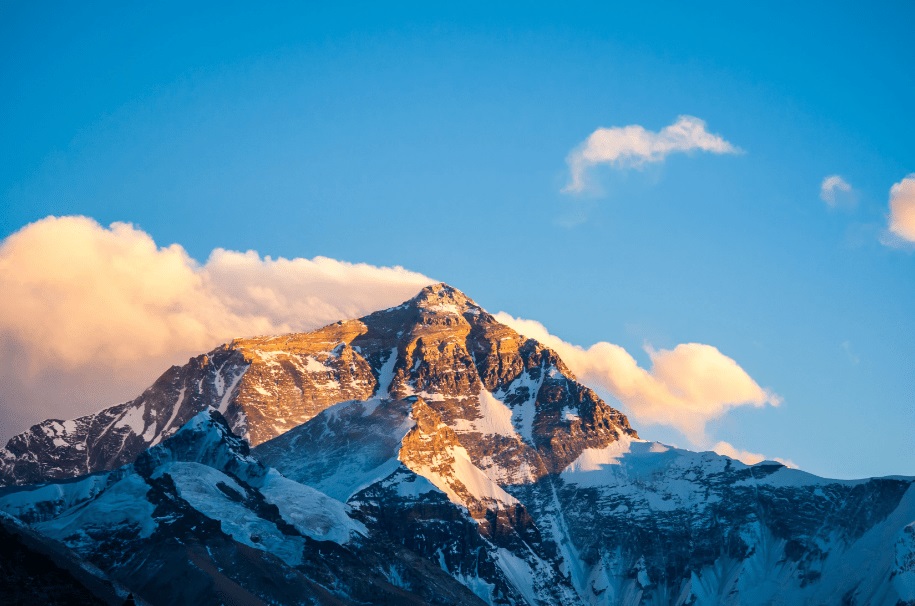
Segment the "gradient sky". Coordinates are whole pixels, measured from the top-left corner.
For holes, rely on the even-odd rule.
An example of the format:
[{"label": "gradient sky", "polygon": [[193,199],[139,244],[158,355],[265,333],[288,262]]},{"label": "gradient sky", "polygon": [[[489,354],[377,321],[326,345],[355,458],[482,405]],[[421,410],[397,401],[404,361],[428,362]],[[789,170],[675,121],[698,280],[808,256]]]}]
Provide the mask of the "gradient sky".
[{"label": "gradient sky", "polygon": [[[915,473],[915,260],[911,245],[887,238],[889,189],[915,171],[915,3],[812,3],[592,4],[465,6],[459,11],[418,4],[307,7],[277,3],[268,8],[230,4],[1,2],[0,24],[0,238],[48,215],[85,215],[102,223],[131,222],[164,246],[177,242],[202,263],[216,247],[288,258],[321,256],[382,266],[398,265],[457,286],[491,311],[539,321],[564,340],[585,346],[602,340],[621,345],[644,366],[651,366],[646,344],[658,350],[693,341],[713,345],[784,400],[780,407],[736,408],[709,426],[709,437],[751,451],[789,459],[804,469],[833,478]],[[742,153],[673,153],[657,163],[591,167],[586,192],[562,192],[571,177],[566,159],[596,128],[635,125],[657,132],[684,116],[694,116]],[[834,206],[821,199],[820,183],[836,174],[851,186]],[[638,426],[643,437],[689,446],[685,437],[670,426]]]}]

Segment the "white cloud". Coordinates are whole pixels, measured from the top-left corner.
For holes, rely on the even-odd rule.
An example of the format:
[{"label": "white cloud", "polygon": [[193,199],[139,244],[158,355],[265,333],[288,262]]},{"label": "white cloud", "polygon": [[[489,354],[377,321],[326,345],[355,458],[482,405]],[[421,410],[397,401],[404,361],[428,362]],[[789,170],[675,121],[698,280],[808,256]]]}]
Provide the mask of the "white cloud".
[{"label": "white cloud", "polygon": [[619,167],[635,167],[648,163],[663,161],[671,153],[697,150],[720,154],[740,153],[739,149],[718,135],[709,133],[703,120],[690,116],[679,116],[676,122],[657,132],[649,131],[639,125],[630,125],[622,127],[598,128],[577,148],[571,152],[567,158],[571,178],[563,190],[567,193],[580,193],[586,189],[586,171],[597,164],[606,164]]},{"label": "white cloud", "polygon": [[850,202],[853,201],[849,195],[853,188],[840,175],[829,175],[822,181],[820,189],[820,198],[831,207],[836,207],[841,201],[846,200]]},{"label": "white cloud", "polygon": [[785,459],[768,457],[762,454],[739,449],[727,442],[723,441],[718,441],[711,449],[718,454],[726,456],[740,461],[748,465],[753,465],[761,462],[765,460],[774,460],[790,468],[798,468],[792,461]]},{"label": "white cloud", "polygon": [[915,172],[904,178],[890,188],[889,207],[889,229],[892,234],[908,243],[915,242]]},{"label": "white cloud", "polygon": [[713,346],[695,343],[680,344],[671,350],[647,350],[652,360],[651,371],[639,367],[637,361],[621,346],[601,341],[586,349],[566,342],[548,332],[543,325],[535,321],[515,318],[501,311],[495,318],[527,336],[536,339],[555,350],[582,382],[607,391],[620,402],[636,422],[669,425],[681,431],[696,445],[706,444],[705,427],[708,422],[721,416],[731,408],[739,406],[778,406],[782,400],[777,395],[761,387],[732,359],[726,356]]},{"label": "white cloud", "polygon": [[405,301],[434,280],[402,268],[354,264],[321,257],[306,259],[263,258],[253,251],[243,253],[216,249],[204,264],[196,263],[179,244],[159,248],[149,234],[127,223],[115,223],[106,228],[86,217],[49,217],[20,229],[0,244],[0,351],[6,363],[0,367],[0,425],[3,438],[49,416],[75,416],[136,396],[171,364],[178,364],[236,336],[309,330],[342,319],[361,315]]}]

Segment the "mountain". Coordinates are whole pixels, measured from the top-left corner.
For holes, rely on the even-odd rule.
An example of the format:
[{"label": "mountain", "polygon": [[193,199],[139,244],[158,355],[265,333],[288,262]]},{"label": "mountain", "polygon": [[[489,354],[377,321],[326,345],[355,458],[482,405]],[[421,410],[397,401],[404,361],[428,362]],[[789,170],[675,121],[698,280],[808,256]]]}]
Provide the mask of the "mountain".
[{"label": "mountain", "polygon": [[[403,305],[307,333],[235,340],[165,372],[151,387],[134,400],[71,421],[48,420],[15,437],[0,452],[0,485],[35,483],[42,480],[67,478],[118,467],[134,460],[141,452],[173,434],[194,415],[212,405],[224,415],[233,430],[254,446],[282,434],[340,401],[426,393],[443,419],[465,434],[479,430],[497,440],[493,463],[508,472],[536,476],[562,469],[584,446],[604,445],[619,435],[635,435],[624,415],[608,406],[594,392],[579,383],[554,352],[502,325],[454,287],[441,284],[426,288]],[[554,444],[538,457],[533,444]]]},{"label": "mountain", "polygon": [[768,461],[751,467],[715,453],[696,453],[641,440],[623,415],[578,381],[555,352],[501,324],[457,289],[441,284],[428,287],[405,304],[308,333],[237,340],[171,369],[137,399],[73,421],[47,421],[10,440],[2,455],[0,507],[150,603],[345,603],[548,604],[915,604],[915,478],[896,477],[846,481],[824,479]]}]

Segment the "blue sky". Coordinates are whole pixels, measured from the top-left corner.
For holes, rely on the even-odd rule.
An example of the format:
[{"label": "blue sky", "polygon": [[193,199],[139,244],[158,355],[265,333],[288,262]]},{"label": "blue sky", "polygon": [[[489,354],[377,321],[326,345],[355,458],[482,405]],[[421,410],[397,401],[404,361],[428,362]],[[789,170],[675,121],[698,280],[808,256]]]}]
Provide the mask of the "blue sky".
[{"label": "blue sky", "polygon": [[[910,247],[884,245],[890,187],[915,171],[915,52],[913,3],[656,4],[619,6],[579,3],[438,9],[424,5],[315,7],[278,3],[267,9],[219,3],[190,9],[178,3],[65,5],[0,3],[0,238],[48,215],[87,215],[100,223],[131,222],[164,246],[177,242],[202,263],[216,247],[288,258],[321,256],[382,266],[398,265],[459,287],[488,309],[540,321],[554,334],[583,347],[602,340],[623,346],[645,367],[651,362],[642,347],[669,348],[685,342],[711,343],[784,401],[780,407],[736,408],[709,426],[710,435],[744,449],[786,458],[815,473],[837,477],[915,473],[915,260]],[[565,158],[598,128],[637,125],[656,132],[683,115],[696,117],[743,154],[682,153],[636,168],[596,166],[588,172],[593,186],[581,195],[561,192],[570,177]],[[851,184],[850,203],[833,208],[820,199],[820,183],[835,173]],[[688,445],[683,435],[666,426],[644,426],[642,436]]]}]

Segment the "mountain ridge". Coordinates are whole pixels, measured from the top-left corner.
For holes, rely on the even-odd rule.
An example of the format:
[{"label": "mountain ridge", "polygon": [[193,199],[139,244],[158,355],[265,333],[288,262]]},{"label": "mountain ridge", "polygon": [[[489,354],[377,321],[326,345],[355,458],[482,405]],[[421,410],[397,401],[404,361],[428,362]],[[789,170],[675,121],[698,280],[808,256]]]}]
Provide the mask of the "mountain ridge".
[{"label": "mountain ridge", "polygon": [[[2,452],[0,509],[59,540],[151,603],[224,601],[229,596],[285,603],[365,603],[377,592],[379,603],[439,603],[636,605],[687,604],[915,604],[915,477],[828,480],[769,461],[750,466],[711,452],[696,453],[641,439],[625,417],[576,380],[555,351],[504,326],[459,290],[437,283],[401,305],[306,333],[237,339],[170,369],[137,399],[79,420],[41,423]],[[131,564],[134,550],[169,574],[190,574],[195,580],[180,594]]]}]

